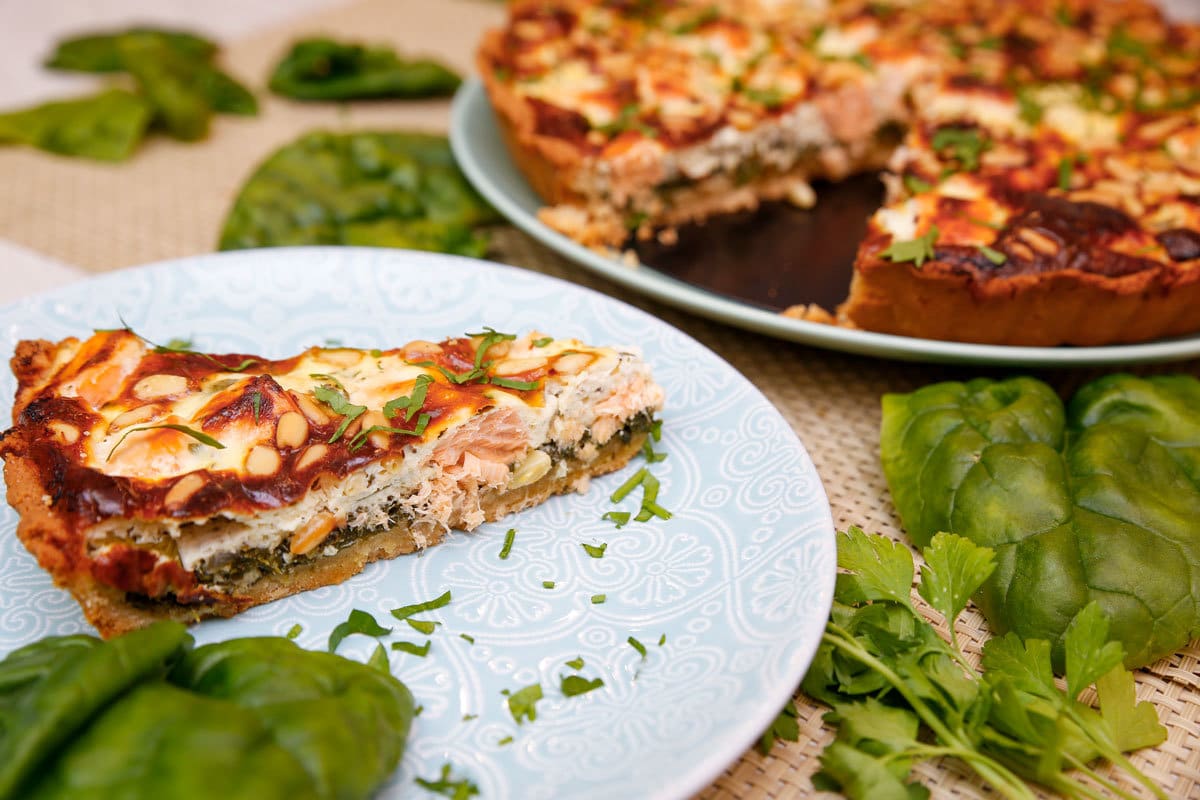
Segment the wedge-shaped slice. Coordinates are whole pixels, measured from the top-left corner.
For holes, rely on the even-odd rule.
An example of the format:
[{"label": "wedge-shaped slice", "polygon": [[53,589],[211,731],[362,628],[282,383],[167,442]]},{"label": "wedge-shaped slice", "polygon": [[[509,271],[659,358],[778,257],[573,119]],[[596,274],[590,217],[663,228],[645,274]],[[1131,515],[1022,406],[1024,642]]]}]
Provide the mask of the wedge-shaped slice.
[{"label": "wedge-shaped slice", "polygon": [[286,595],[347,579],[370,562],[434,545],[453,527],[467,530],[565,491],[585,490],[590,477],[618,469],[638,450],[664,397],[645,363],[632,352],[529,334],[520,338],[488,330],[439,343],[416,341],[391,351],[315,348],[283,361],[155,348],[128,330],[97,333],[85,341],[21,341],[11,364],[18,380],[13,426],[1,444],[9,501],[21,514],[17,535],[56,581],[74,594],[90,621],[107,637],[165,617],[185,621],[232,614]]}]

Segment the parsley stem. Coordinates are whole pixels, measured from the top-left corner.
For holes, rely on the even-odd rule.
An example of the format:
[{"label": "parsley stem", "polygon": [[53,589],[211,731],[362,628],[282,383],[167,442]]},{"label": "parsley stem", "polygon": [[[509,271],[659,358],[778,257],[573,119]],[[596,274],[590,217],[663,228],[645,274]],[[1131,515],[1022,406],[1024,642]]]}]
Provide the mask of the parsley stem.
[{"label": "parsley stem", "polygon": [[881,675],[904,699],[943,744],[956,749],[955,755],[961,758],[970,752],[970,758],[963,759],[983,778],[999,792],[1012,800],[1035,800],[1035,796],[1024,782],[1007,767],[985,755],[972,750],[969,742],[964,741],[943,723],[942,719],[915,694],[893,670],[860,645],[852,635],[831,621],[827,625],[823,640]]},{"label": "parsley stem", "polygon": [[1153,781],[1130,762],[1120,750],[1111,740],[1106,733],[1087,723],[1073,706],[1069,702],[1065,707],[1068,716],[1082,732],[1087,740],[1095,746],[1099,754],[1111,763],[1121,768],[1125,771],[1139,783],[1148,789],[1160,800],[1170,800],[1167,796]]},{"label": "parsley stem", "polygon": [[[1114,794],[1126,800],[1139,800],[1136,795],[1131,794],[1112,781],[1104,777],[1068,751],[1064,751],[1064,758],[1073,768],[1081,771]],[[1072,790],[1088,794],[1089,797],[1100,798],[1104,796],[1082,783],[1068,779],[1067,783],[1076,784],[1078,786],[1072,786]]]}]

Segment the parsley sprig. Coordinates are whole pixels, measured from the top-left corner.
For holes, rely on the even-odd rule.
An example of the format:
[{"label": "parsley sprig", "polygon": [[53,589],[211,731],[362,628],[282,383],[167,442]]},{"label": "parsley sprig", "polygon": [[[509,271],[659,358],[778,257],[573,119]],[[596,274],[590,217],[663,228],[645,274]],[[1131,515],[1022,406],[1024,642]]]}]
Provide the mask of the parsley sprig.
[{"label": "parsley sprig", "polygon": [[[1013,632],[984,644],[981,675],[963,655],[954,632],[956,619],[996,567],[994,552],[958,536],[938,533],[926,550],[918,594],[947,621],[949,642],[912,606],[911,593],[914,572],[911,551],[892,540],[851,528],[838,541],[839,575],[830,619],[802,690],[835,709],[826,719],[838,726],[837,738],[821,756],[822,771],[814,777],[815,788],[840,790],[850,798],[913,797],[925,792],[906,782],[915,761],[946,757],[957,758],[1006,798],[1030,800],[1035,796],[1026,781],[1039,783],[1069,798],[1098,798],[1104,795],[1069,772],[1077,769],[1118,797],[1134,796],[1088,766],[1096,757],[1108,760],[1162,800],[1167,796],[1127,760],[1122,752],[1160,743],[1167,736],[1150,704],[1135,702],[1133,676],[1122,667],[1123,648],[1108,638],[1108,622],[1097,604],[1088,604],[1073,620],[1064,637],[1066,692],[1054,681],[1051,643],[1034,639],[1023,641]],[[1080,701],[1081,692],[1094,683],[1099,700],[1099,711]]]}]

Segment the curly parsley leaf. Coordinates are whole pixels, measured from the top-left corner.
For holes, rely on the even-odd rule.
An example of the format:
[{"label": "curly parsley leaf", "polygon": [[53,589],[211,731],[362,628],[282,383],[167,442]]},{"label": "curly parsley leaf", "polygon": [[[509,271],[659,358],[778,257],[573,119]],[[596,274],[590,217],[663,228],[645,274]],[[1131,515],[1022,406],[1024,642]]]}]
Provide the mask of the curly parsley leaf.
[{"label": "curly parsley leaf", "polygon": [[335,626],[329,637],[327,648],[330,653],[335,652],[340,643],[350,635],[361,634],[376,638],[390,633],[391,629],[381,626],[372,615],[359,609],[353,609],[347,620]]},{"label": "curly parsley leaf", "polygon": [[522,724],[524,720],[535,721],[537,717],[536,703],[543,699],[543,690],[540,683],[535,683],[511,693],[505,690],[501,693],[507,696],[507,704],[513,718],[518,724]]},{"label": "curly parsley leaf", "polygon": [[934,247],[940,232],[936,225],[932,225],[925,234],[912,240],[898,241],[894,240],[880,255],[896,263],[905,262],[913,262],[915,267],[919,269],[927,261],[935,258],[935,252]]}]

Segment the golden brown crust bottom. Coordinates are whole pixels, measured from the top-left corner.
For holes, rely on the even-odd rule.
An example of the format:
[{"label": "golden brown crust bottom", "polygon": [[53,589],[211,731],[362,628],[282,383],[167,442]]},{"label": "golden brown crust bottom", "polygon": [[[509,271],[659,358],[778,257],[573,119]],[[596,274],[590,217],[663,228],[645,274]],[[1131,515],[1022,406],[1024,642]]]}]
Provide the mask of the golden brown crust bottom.
[{"label": "golden brown crust bottom", "polygon": [[933,261],[920,269],[878,260],[865,260],[856,265],[848,299],[838,309],[839,324],[868,330],[919,338],[1019,346],[1091,346],[1137,342],[1184,334],[1200,329],[1200,270],[1179,271],[1149,270],[1117,278],[1073,270],[1012,276],[981,281],[971,275],[956,273]]},{"label": "golden brown crust bottom", "polygon": [[[341,548],[336,555],[314,559],[284,574],[263,577],[241,595],[203,604],[185,605],[168,602],[130,602],[125,593],[94,579],[83,536],[72,531],[46,504],[35,464],[20,455],[9,453],[4,467],[9,502],[20,513],[17,536],[59,586],[68,590],[80,604],[88,621],[107,639],[166,618],[189,624],[205,618],[233,616],[251,607],[315,588],[340,583],[362,571],[369,563],[410,553],[419,548],[412,531],[407,525],[369,535]],[[568,492],[578,481],[620,469],[640,450],[646,434],[638,434],[627,443],[615,439],[601,448],[598,457],[589,463],[569,462],[566,476],[553,477],[554,471],[531,485],[514,490],[485,492],[481,505],[488,522],[543,502],[552,495]],[[428,547],[440,542],[445,533],[438,531],[424,537]]]}]

